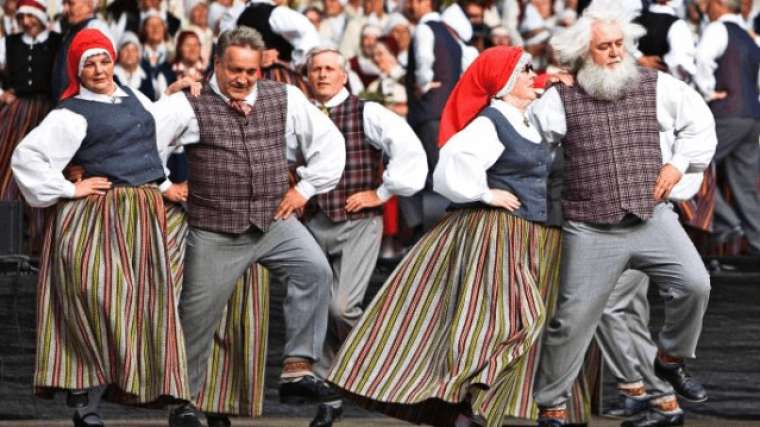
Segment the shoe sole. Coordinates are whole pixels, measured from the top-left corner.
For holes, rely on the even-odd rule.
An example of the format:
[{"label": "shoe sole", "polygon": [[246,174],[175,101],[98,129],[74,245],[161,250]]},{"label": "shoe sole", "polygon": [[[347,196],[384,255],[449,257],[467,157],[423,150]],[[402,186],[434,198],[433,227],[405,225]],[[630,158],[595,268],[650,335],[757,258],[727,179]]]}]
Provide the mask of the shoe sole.
[{"label": "shoe sole", "polygon": [[702,403],[708,401],[708,400],[710,398],[706,397],[702,399],[694,400],[696,399],[689,398],[679,393],[676,393],[679,397],[691,403]]}]

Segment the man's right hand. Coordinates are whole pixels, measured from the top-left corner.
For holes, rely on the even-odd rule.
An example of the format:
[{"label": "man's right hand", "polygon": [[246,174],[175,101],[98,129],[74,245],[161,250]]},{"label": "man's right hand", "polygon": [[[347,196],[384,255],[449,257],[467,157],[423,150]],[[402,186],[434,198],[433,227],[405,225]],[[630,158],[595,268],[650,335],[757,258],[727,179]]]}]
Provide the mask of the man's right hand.
[{"label": "man's right hand", "polygon": [[112,188],[111,182],[106,177],[92,177],[76,182],[75,185],[75,191],[74,198],[82,198],[91,195],[105,195],[108,190]]},{"label": "man's right hand", "polygon": [[508,191],[497,189],[490,190],[492,197],[491,201],[488,204],[492,206],[499,207],[506,209],[511,212],[512,212],[520,208],[521,204],[518,198],[512,193]]}]

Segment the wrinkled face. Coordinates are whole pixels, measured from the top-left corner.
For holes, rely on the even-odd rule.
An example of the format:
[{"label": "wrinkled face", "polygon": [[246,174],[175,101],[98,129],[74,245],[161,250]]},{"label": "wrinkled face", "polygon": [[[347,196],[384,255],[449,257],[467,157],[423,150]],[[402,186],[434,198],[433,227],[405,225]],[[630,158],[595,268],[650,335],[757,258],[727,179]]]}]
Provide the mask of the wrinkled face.
[{"label": "wrinkled face", "polygon": [[94,6],[92,0],[63,0],[63,13],[66,17],[68,23],[72,24],[76,24],[82,21],[92,15]]},{"label": "wrinkled face", "polygon": [[375,13],[377,16],[383,12],[383,0],[363,0],[363,10],[365,15],[369,15],[371,13]]},{"label": "wrinkled face", "polygon": [[431,0],[409,0],[408,2],[411,14],[411,15],[415,21],[419,21],[423,16],[432,10],[432,5]]},{"label": "wrinkled face", "polygon": [[590,49],[590,56],[593,62],[600,66],[612,69],[618,66],[622,61],[626,54],[623,33],[622,29],[619,24],[611,23],[595,22],[592,27],[592,33]]},{"label": "wrinkled face", "polygon": [[204,3],[200,3],[192,9],[190,16],[191,23],[200,27],[204,28],[208,26],[208,6]]},{"label": "wrinkled face", "polygon": [[166,32],[166,27],[162,19],[158,17],[154,16],[153,17],[147,18],[144,23],[144,31],[146,43],[153,45],[159,44],[165,40]]},{"label": "wrinkled face", "polygon": [[409,27],[405,25],[396,25],[391,31],[391,35],[397,42],[401,51],[405,51],[409,48],[411,41],[411,33]]},{"label": "wrinkled face", "polygon": [[339,15],[343,11],[343,7],[339,0],[324,0],[323,2],[325,15],[331,17]]},{"label": "wrinkled face", "polygon": [[390,73],[392,69],[396,66],[397,60],[384,43],[377,43],[374,48],[372,58],[373,61],[383,73],[388,74]]},{"label": "wrinkled face", "polygon": [[467,3],[465,7],[464,11],[468,18],[471,24],[476,25],[483,24],[484,16],[484,7],[476,3]]},{"label": "wrinkled face", "polygon": [[375,46],[378,38],[374,35],[362,35],[361,37],[360,44],[361,50],[364,56],[371,58],[373,54]]},{"label": "wrinkled face", "polygon": [[228,46],[221,58],[216,59],[214,68],[215,70],[217,82],[222,93],[229,98],[237,100],[244,100],[254,88],[255,84],[259,77],[262,52],[247,46]]},{"label": "wrinkled face", "polygon": [[123,48],[119,51],[118,60],[119,64],[126,69],[131,70],[136,67],[139,63],[140,57],[140,53],[138,48],[134,43],[129,43],[121,47]]},{"label": "wrinkled face", "polygon": [[529,102],[535,100],[537,96],[535,89],[533,86],[536,74],[528,64],[519,74],[512,89],[509,94],[516,99]]},{"label": "wrinkled face", "polygon": [[201,46],[200,42],[198,38],[193,36],[187,36],[184,40],[181,46],[179,47],[180,55],[184,62],[191,64],[198,62],[201,58]]},{"label": "wrinkled face", "polygon": [[44,24],[37,18],[33,15],[24,13],[17,15],[17,19],[24,33],[34,38],[44,30]]},{"label": "wrinkled face", "polygon": [[340,58],[338,54],[334,52],[323,52],[313,57],[309,65],[308,74],[308,79],[316,98],[321,102],[325,102],[333,97],[344,87],[347,82],[347,75],[345,71],[341,66]]},{"label": "wrinkled face", "polygon": [[717,20],[721,16],[726,13],[726,7],[722,4],[720,0],[708,0],[706,7],[706,12],[710,20],[713,21]]},{"label": "wrinkled face", "polygon": [[113,76],[113,70],[114,64],[110,56],[104,53],[90,57],[85,62],[79,75],[82,86],[93,92],[100,94],[110,94],[114,87]]},{"label": "wrinkled face", "polygon": [[6,0],[2,7],[3,10],[6,16],[14,16],[17,9],[17,1],[15,0]]}]

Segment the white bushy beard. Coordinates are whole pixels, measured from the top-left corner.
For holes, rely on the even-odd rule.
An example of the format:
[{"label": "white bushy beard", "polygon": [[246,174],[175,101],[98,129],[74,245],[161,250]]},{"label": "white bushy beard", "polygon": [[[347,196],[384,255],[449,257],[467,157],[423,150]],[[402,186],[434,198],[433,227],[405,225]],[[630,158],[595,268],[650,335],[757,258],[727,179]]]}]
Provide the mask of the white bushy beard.
[{"label": "white bushy beard", "polygon": [[640,78],[640,74],[635,62],[630,55],[625,55],[620,64],[613,68],[610,68],[596,64],[593,60],[589,59],[584,62],[576,76],[578,84],[590,95],[596,99],[608,101],[615,101],[623,98],[629,88],[634,88],[638,86]]}]

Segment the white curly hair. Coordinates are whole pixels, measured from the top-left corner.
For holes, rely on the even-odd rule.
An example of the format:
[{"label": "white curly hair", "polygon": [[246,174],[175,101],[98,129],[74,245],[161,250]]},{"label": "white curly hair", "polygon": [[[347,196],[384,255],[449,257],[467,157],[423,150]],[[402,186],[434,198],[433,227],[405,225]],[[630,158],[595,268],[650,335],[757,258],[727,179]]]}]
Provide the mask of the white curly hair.
[{"label": "white curly hair", "polygon": [[626,50],[632,53],[635,49],[635,41],[646,34],[646,30],[641,26],[632,22],[633,17],[629,12],[630,8],[624,6],[623,2],[632,0],[593,0],[573,26],[556,34],[549,42],[559,64],[569,67],[573,71],[577,71],[588,57],[590,48],[593,24],[600,22],[605,23],[615,23],[619,24],[623,33]]}]

